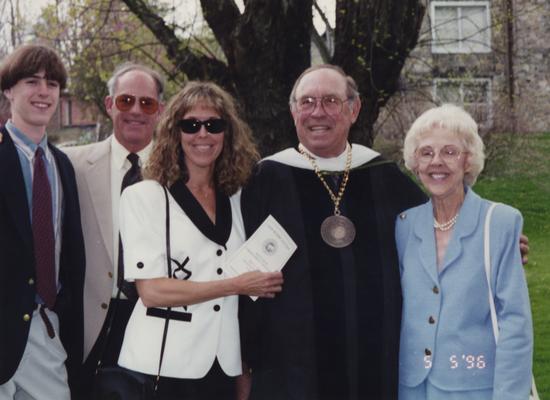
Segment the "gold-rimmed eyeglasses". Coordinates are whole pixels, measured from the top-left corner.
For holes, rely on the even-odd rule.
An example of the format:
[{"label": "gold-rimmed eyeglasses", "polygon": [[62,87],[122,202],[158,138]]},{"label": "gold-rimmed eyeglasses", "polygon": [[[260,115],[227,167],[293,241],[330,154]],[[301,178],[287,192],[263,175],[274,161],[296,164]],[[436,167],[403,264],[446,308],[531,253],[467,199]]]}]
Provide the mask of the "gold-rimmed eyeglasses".
[{"label": "gold-rimmed eyeglasses", "polygon": [[328,96],[318,97],[306,96],[295,100],[297,110],[301,113],[309,114],[313,113],[319,102],[325,112],[325,113],[331,116],[337,116],[342,112],[344,103],[353,99],[349,98],[345,99],[340,99],[339,97],[332,95],[326,95]]},{"label": "gold-rimmed eyeglasses", "polygon": [[417,161],[421,165],[426,165],[431,163],[435,157],[436,154],[438,154],[440,159],[447,164],[451,164],[458,161],[462,154],[468,153],[467,151],[463,151],[456,146],[452,145],[447,145],[438,150],[434,149],[430,146],[426,146],[418,148],[415,153]]}]

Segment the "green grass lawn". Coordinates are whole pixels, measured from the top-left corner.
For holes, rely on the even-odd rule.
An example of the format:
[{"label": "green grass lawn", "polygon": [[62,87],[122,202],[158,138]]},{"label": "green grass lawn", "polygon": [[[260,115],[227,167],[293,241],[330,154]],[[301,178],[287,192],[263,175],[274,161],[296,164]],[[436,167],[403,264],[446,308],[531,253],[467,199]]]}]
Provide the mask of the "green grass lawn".
[{"label": "green grass lawn", "polygon": [[524,219],[524,232],[529,238],[530,247],[529,262],[525,268],[528,282],[534,323],[535,340],[534,363],[534,374],[541,399],[550,399],[550,133],[512,139],[506,137],[500,141],[490,142],[487,150],[492,151],[491,146],[494,142],[496,147],[500,147],[497,154],[488,162],[487,171],[480,179],[474,188],[477,193],[486,198],[510,204],[522,212]]},{"label": "green grass lawn", "polygon": [[[528,263],[525,268],[528,283],[533,316],[535,340],[534,363],[534,373],[540,398],[550,400],[550,132],[536,135],[516,135],[494,134],[489,138],[484,138],[488,159],[485,170],[474,187],[475,191],[484,198],[509,204],[520,210],[524,218],[524,232],[529,238],[530,251]],[[389,142],[378,136],[373,146],[387,157],[401,162],[402,155],[396,147],[394,142]]]}]

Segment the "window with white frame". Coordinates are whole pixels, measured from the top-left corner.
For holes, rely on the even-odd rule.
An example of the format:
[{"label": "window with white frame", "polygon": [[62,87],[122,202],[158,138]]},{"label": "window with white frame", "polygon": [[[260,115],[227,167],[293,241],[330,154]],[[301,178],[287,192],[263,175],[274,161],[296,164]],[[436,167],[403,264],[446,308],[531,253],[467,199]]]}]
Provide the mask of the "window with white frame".
[{"label": "window with white frame", "polygon": [[489,1],[431,1],[431,9],[432,53],[483,53],[490,52],[491,38]]},{"label": "window with white frame", "polygon": [[451,103],[463,106],[483,128],[492,126],[492,109],[491,80],[486,78],[436,78],[433,82],[433,95],[434,101],[440,104],[445,103]]}]

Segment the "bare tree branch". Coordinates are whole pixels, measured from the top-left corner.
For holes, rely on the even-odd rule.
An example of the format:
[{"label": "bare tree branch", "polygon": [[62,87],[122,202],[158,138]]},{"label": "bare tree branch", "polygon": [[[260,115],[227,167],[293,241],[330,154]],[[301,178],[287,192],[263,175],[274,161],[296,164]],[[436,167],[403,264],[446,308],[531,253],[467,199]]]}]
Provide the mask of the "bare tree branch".
[{"label": "bare tree branch", "polygon": [[334,28],[332,27],[331,26],[328,20],[328,19],[323,11],[320,7],[317,1],[313,1],[313,5],[316,10],[323,21],[325,25],[327,31],[334,31]]},{"label": "bare tree branch", "polygon": [[330,63],[331,59],[331,55],[325,41],[318,32],[314,29],[313,28],[311,35],[312,40],[315,45],[319,51],[321,57],[323,61],[323,63]]},{"label": "bare tree branch", "polygon": [[155,13],[151,6],[142,0],[123,0],[130,10],[148,27],[158,40],[165,48],[168,56],[173,62],[176,67],[181,70],[191,79],[214,79],[216,76],[216,80],[230,85],[228,70],[225,64],[217,60],[203,56],[199,57],[192,52],[187,46],[182,45],[182,41],[177,37],[173,29],[166,24],[162,17]]},{"label": "bare tree branch", "polygon": [[[324,63],[330,63],[331,57],[332,57],[331,50],[327,47],[327,43],[321,36],[316,29],[312,29],[311,37],[313,42],[318,49],[320,53],[322,59]],[[325,35],[327,40],[331,40],[334,36],[334,29],[329,23],[328,19],[316,0],[313,2],[313,6],[323,21],[325,25]]]},{"label": "bare tree branch", "polygon": [[363,106],[357,125],[366,129],[352,131],[353,138],[360,142],[372,143],[373,135],[368,129],[373,127],[380,110],[397,89],[402,68],[409,54],[415,46],[425,10],[425,6],[423,0],[365,0],[360,2],[353,0],[337,0],[335,38],[335,53],[333,60],[355,78],[362,94]]},{"label": "bare tree branch", "polygon": [[233,54],[233,44],[231,39],[231,35],[237,25],[240,15],[240,11],[233,0],[226,0],[222,1],[216,0],[201,0],[201,4],[203,16],[212,30],[217,40],[225,54],[229,55]]}]

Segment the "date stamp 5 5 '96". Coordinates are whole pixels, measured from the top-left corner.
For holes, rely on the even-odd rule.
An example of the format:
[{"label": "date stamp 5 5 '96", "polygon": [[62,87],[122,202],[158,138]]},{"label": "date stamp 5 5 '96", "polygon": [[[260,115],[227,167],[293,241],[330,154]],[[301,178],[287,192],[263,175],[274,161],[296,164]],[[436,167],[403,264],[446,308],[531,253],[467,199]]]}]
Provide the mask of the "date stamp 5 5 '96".
[{"label": "date stamp 5 5 '96", "polygon": [[[482,369],[486,368],[486,360],[484,355],[474,355],[462,354],[461,356],[455,355],[451,355],[449,358],[449,365],[450,369],[464,368],[469,370],[474,369]],[[424,368],[429,369],[432,367],[432,356],[424,356]]]}]

